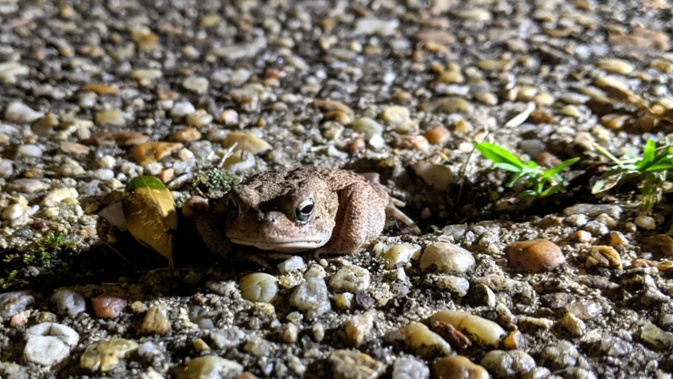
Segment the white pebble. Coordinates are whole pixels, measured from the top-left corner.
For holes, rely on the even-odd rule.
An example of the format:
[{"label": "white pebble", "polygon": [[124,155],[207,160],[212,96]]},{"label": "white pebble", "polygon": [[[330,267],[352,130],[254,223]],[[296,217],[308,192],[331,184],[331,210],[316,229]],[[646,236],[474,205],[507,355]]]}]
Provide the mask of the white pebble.
[{"label": "white pebble", "polygon": [[97,162],[100,168],[111,169],[115,167],[116,162],[115,158],[109,155],[108,155],[101,157]]},{"label": "white pebble", "polygon": [[189,102],[177,102],[171,110],[170,113],[171,118],[182,118],[196,111],[195,107]]},{"label": "white pebble", "polygon": [[41,323],[27,329],[25,333],[27,342],[24,348],[24,360],[46,366],[50,366],[59,363],[69,356],[71,350],[79,341],[79,335],[76,331],[69,327],[61,324],[51,323]]},{"label": "white pebble", "polygon": [[32,144],[25,144],[27,145],[22,145],[18,147],[17,152],[19,155],[24,156],[37,157],[41,157],[43,153],[43,152],[42,148],[36,145]]},{"label": "white pebble", "polygon": [[25,206],[21,206],[23,205],[16,203],[8,206],[2,213],[2,218],[5,220],[13,220],[17,219],[23,215],[26,211],[26,210]]},{"label": "white pebble", "polygon": [[328,291],[325,281],[319,277],[312,277],[301,284],[294,290],[290,297],[290,304],[302,311],[306,314],[307,319],[312,319],[330,310],[331,308]]},{"label": "white pebble", "polygon": [[106,169],[102,168],[103,169],[98,169],[94,171],[93,170],[92,176],[93,178],[101,180],[109,180],[113,178],[114,178],[114,171],[110,169]]},{"label": "white pebble", "polygon": [[363,291],[369,288],[371,279],[370,278],[371,275],[367,269],[353,265],[340,268],[331,278],[329,284],[331,289],[337,292],[348,292],[355,293]]},{"label": "white pebble", "polygon": [[460,246],[445,242],[434,242],[425,249],[420,261],[420,268],[424,271],[434,267],[437,272],[449,274],[460,274],[465,272],[475,265],[475,259],[471,253]]},{"label": "white pebble", "polygon": [[642,215],[640,215],[635,218],[634,223],[639,227],[645,230],[654,230],[656,227],[656,222],[654,218],[650,216]]},{"label": "white pebble", "polygon": [[86,301],[80,294],[70,289],[57,289],[51,298],[51,302],[55,304],[58,314],[65,315],[73,318],[85,311],[86,307]]},{"label": "white pebble", "polygon": [[239,283],[242,298],[254,302],[263,302],[268,303],[272,301],[278,290],[278,279],[271,275],[264,273],[252,273],[242,278]]},{"label": "white pebble", "polygon": [[44,198],[41,205],[48,207],[52,207],[57,205],[62,202],[68,199],[77,199],[79,195],[76,189],[69,187],[51,190],[47,193]]},{"label": "white pebble", "polygon": [[44,116],[43,112],[36,111],[31,108],[27,105],[20,102],[16,101],[9,104],[5,110],[5,120],[18,123],[29,123],[35,121],[40,118]]},{"label": "white pebble", "polygon": [[302,270],[306,268],[306,264],[301,256],[296,255],[292,257],[280,263],[279,263],[277,267],[280,273],[288,273],[293,271]]}]

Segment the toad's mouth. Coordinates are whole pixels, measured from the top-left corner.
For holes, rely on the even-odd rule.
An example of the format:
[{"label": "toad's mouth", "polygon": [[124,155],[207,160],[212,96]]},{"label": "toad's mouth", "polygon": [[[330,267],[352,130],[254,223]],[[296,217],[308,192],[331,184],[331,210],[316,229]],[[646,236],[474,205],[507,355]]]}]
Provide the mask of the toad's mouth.
[{"label": "toad's mouth", "polygon": [[240,245],[251,246],[263,250],[290,253],[297,253],[316,249],[325,245],[327,241],[320,239],[282,240],[284,241],[272,240],[263,240],[239,236],[232,236],[228,235],[228,237],[232,243]]}]

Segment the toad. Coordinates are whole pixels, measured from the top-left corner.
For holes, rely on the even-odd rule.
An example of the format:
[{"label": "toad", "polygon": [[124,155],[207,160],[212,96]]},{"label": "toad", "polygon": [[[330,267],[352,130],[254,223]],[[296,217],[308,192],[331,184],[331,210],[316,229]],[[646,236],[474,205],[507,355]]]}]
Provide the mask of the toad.
[{"label": "toad", "polygon": [[380,186],[351,171],[310,167],[291,169],[275,169],[254,175],[233,189],[223,198],[217,202],[211,212],[201,215],[197,220],[197,229],[209,249],[221,255],[230,255],[234,245],[250,246],[265,251],[287,254],[314,251],[319,254],[352,254],[381,233],[384,227],[387,209],[407,223],[412,222],[392,205],[390,197]]}]

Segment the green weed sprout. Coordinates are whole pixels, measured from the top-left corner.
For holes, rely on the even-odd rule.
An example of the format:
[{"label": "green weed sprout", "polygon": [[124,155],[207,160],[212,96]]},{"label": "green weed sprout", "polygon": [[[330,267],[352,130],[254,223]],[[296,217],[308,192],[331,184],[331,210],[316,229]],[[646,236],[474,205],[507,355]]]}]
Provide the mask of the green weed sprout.
[{"label": "green weed sprout", "polygon": [[617,158],[600,146],[594,145],[597,151],[611,160],[614,164],[608,171],[603,174],[603,178],[597,181],[592,188],[592,194],[604,192],[631,178],[640,177],[640,186],[643,205],[648,213],[652,211],[654,205],[660,201],[666,181],[667,171],[673,168],[673,148],[667,140],[663,146],[657,147],[654,139],[648,139],[641,155],[628,154],[621,158]]},{"label": "green weed sprout", "polygon": [[497,145],[485,142],[472,142],[476,149],[481,155],[494,163],[494,167],[514,173],[514,178],[505,186],[509,188],[514,187],[517,183],[521,183],[525,189],[518,194],[517,198],[531,197],[532,199],[543,198],[565,190],[566,181],[561,177],[560,172],[566,168],[579,161],[579,157],[572,158],[548,169],[541,169],[536,162],[531,160],[523,162],[513,154],[502,147]]}]

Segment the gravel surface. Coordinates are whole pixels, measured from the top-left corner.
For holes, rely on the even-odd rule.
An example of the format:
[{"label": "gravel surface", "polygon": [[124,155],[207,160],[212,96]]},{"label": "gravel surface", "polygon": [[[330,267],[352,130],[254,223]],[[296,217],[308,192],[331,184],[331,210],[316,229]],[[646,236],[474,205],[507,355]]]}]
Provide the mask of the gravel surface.
[{"label": "gravel surface", "polygon": [[[666,196],[651,214],[638,207],[638,189],[632,183],[594,197],[590,189],[607,161],[595,151],[596,144],[616,155],[642,152],[646,139],[665,140],[673,122],[673,53],[670,46],[673,16],[668,0],[616,1],[506,0],[362,1],[99,1],[0,0],[0,358],[0,378],[104,377],[109,378],[330,378],[528,378],[671,377],[673,362],[673,240]],[[180,216],[172,273],[163,257],[138,245],[117,217],[126,183],[138,175],[154,175],[166,183],[179,205],[196,193],[211,167],[220,167],[242,178],[276,166],[340,167],[377,174],[391,195],[407,203],[403,209],[423,231],[422,235],[391,219],[383,234],[359,254],[342,257],[295,257],[266,266],[222,260],[205,250],[190,218]],[[569,180],[568,192],[537,200],[526,208],[505,185],[511,178],[472,151],[472,141],[491,141],[544,166],[579,156],[583,160],[562,174]]]}]

